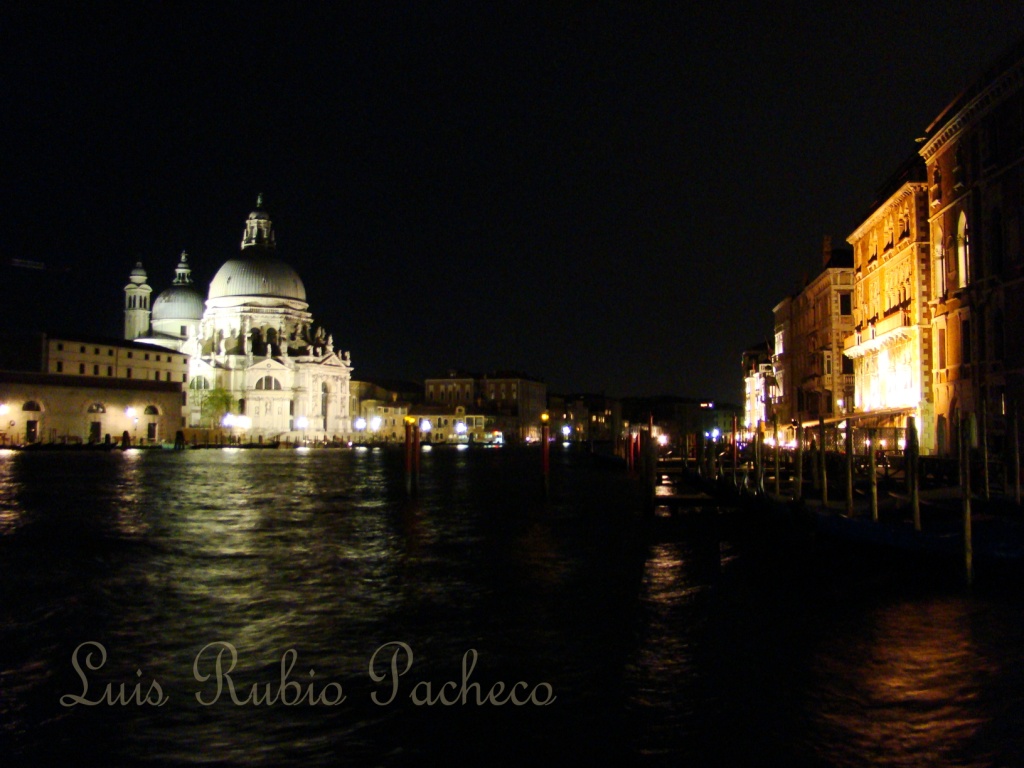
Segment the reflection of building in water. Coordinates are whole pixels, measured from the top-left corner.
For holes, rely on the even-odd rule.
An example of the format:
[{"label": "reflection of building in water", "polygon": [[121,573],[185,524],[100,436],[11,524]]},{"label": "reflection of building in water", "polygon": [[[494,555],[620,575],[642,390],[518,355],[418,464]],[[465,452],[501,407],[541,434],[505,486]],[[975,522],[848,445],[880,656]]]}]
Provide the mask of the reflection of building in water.
[{"label": "reflection of building in water", "polygon": [[205,302],[193,286],[187,254],[182,253],[172,285],[157,296],[150,307],[146,272],[137,264],[125,289],[125,337],[184,352],[190,359],[185,415],[187,426],[200,427],[204,401],[217,389],[230,393],[231,413],[251,418],[250,435],[271,438],[325,435],[341,437],[350,434],[349,393],[351,366],[349,355],[335,350],[333,336],[312,321],[302,280],[288,264],[277,258],[274,230],[260,198],[247,220],[239,255],[224,263],[213,278]]}]

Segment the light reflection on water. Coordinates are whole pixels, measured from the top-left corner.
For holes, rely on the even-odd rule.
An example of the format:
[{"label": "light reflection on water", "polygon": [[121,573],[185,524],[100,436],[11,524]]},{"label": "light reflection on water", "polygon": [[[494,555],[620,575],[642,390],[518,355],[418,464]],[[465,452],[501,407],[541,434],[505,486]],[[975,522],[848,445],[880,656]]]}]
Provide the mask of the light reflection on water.
[{"label": "light reflection on water", "polygon": [[[741,525],[724,525],[731,513],[691,514],[679,525],[662,518],[648,531],[632,517],[635,489],[622,475],[595,472],[583,458],[555,451],[552,498],[545,502],[536,470],[540,452],[436,450],[424,455],[419,496],[407,498],[399,452],[314,450],[16,454],[0,456],[0,736],[27,765],[58,759],[79,764],[414,765],[440,758],[493,764],[598,759],[624,764],[979,765],[1022,763],[1023,631],[1019,600],[934,587],[903,588],[903,572],[887,579],[830,553],[808,556],[803,545],[767,543]],[[298,651],[297,676],[343,682],[348,701],[338,709],[199,707],[191,663],[203,645],[219,639],[239,649],[237,679],[249,683],[274,681],[285,649]],[[543,710],[416,709],[405,699],[414,680],[458,680],[462,655],[470,647],[481,653],[477,677],[486,688],[495,681],[550,681],[559,698]],[[111,655],[102,681],[160,680],[173,700],[164,708],[60,708],[56,701],[79,684],[68,663],[75,645],[100,640]],[[411,644],[417,659],[399,705],[371,707],[367,662],[376,647],[394,639]]]}]

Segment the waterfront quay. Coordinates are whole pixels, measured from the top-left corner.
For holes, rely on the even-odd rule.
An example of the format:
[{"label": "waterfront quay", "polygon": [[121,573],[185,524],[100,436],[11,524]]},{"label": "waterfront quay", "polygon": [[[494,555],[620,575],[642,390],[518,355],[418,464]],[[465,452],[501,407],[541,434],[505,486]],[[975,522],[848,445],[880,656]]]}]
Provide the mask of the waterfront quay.
[{"label": "waterfront quay", "polygon": [[965,589],[957,576],[786,532],[738,507],[718,503],[668,517],[664,509],[646,516],[642,483],[609,461],[597,466],[587,451],[554,445],[548,493],[540,477],[540,448],[424,450],[417,493],[407,493],[402,450],[11,451],[0,453],[0,632],[0,735],[7,765],[419,765],[440,760],[498,765],[604,761],[616,765],[1006,765],[1024,760],[1021,713],[1022,596],[1010,585]]}]

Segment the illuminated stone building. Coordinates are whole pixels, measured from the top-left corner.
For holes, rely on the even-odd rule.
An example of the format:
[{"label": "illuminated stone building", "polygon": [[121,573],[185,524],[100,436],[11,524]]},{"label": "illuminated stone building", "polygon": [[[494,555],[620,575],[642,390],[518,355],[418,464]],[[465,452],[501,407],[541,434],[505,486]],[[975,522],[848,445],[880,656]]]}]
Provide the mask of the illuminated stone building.
[{"label": "illuminated stone building", "polygon": [[903,167],[884,188],[881,201],[847,240],[854,248],[853,333],[845,338],[845,354],[853,363],[855,385],[853,405],[858,426],[906,427],[908,417],[914,417],[919,428],[921,451],[931,453],[935,447],[931,381],[930,311],[928,306],[929,244],[928,193],[923,163],[917,157]]},{"label": "illuminated stone building", "polygon": [[[932,377],[936,445],[940,454],[956,454],[960,425],[967,424],[975,445],[984,427],[994,448],[1001,447],[1009,407],[1024,403],[1024,171],[1024,41],[1020,42],[941,113],[928,129],[920,154],[926,163],[931,250],[931,278],[927,293],[931,311]],[[987,415],[987,424],[979,423],[983,407]]]},{"label": "illuminated stone building", "polygon": [[777,411],[776,406],[780,399],[772,357],[771,347],[766,343],[749,348],[743,352],[741,364],[744,376],[744,413],[742,419],[743,430],[747,433],[757,428],[760,423],[769,421]]},{"label": "illuminated stone building", "polygon": [[854,275],[851,252],[832,248],[830,239],[826,237],[823,250],[823,270],[805,286],[801,292],[781,302],[775,308],[776,350],[774,364],[780,399],[778,412],[781,423],[793,420],[806,424],[815,423],[821,418],[840,418],[846,403],[853,395],[854,382],[852,360],[843,356],[844,340],[853,329],[852,299]]},{"label": "illuminated stone building", "polygon": [[500,372],[483,375],[450,370],[447,376],[426,379],[424,383],[425,402],[431,405],[462,406],[494,417],[494,429],[503,432],[505,439],[510,441],[539,439],[540,434],[541,416],[547,408],[547,389],[544,381],[516,372]]},{"label": "illuminated stone building", "polygon": [[312,321],[302,280],[288,264],[277,258],[274,227],[260,200],[246,222],[239,255],[223,263],[211,282],[205,303],[193,287],[186,253],[181,255],[172,285],[148,305],[149,288],[144,268],[137,264],[125,289],[125,336],[189,356],[188,390],[184,416],[189,427],[201,426],[202,404],[213,389],[230,393],[233,416],[244,417],[246,436],[272,439],[293,438],[345,438],[351,434],[349,387],[352,367],[348,353],[336,352],[333,336]]},{"label": "illuminated stone building", "polygon": [[22,445],[40,442],[64,444],[94,444],[108,441],[119,444],[125,431],[133,445],[173,442],[181,420],[181,382],[158,379],[129,379],[88,374],[83,375],[20,371],[0,371],[0,445]]}]

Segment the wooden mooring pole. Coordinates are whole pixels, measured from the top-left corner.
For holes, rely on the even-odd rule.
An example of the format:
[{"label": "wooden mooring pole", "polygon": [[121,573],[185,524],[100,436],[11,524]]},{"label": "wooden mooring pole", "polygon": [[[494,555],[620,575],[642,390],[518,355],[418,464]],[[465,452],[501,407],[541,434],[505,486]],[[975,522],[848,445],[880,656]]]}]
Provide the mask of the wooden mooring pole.
[{"label": "wooden mooring pole", "polygon": [[910,485],[909,490],[911,506],[915,531],[921,531],[920,496],[919,492],[920,488],[919,471],[920,467],[919,458],[919,437],[915,417],[909,417],[907,421],[907,436],[906,440],[907,454],[906,458],[908,479]]},{"label": "wooden mooring pole", "polygon": [[822,415],[819,419],[819,438],[821,491],[821,495],[823,508],[827,508],[828,504],[828,489],[826,452],[825,445],[825,423],[824,418]]},{"label": "wooden mooring pole", "polygon": [[966,420],[961,420],[960,429],[960,444],[963,504],[964,561],[966,582],[969,586],[973,584],[973,553],[971,507],[971,479],[970,456],[970,438]]},{"label": "wooden mooring pole", "polygon": [[779,440],[778,415],[773,413],[772,424],[773,422],[773,440],[774,462],[774,494],[777,496],[781,495],[781,478],[780,455],[781,448]]},{"label": "wooden mooring pole", "polygon": [[853,449],[854,445],[852,424],[848,416],[846,420],[845,438],[846,468],[846,507],[847,515],[852,517],[854,512],[854,462]]},{"label": "wooden mooring pole", "polygon": [[738,459],[739,455],[738,450],[738,417],[734,415],[732,421],[732,474],[733,488],[738,487]]},{"label": "wooden mooring pole", "polygon": [[795,476],[793,492],[793,499],[799,501],[802,497],[803,473],[803,425],[798,425],[796,429],[796,439],[797,443],[796,452],[796,457]]},{"label": "wooden mooring pole", "polygon": [[1014,486],[1014,498],[1016,505],[1021,506],[1020,451],[1019,436],[1018,411],[1016,403],[1014,403],[1011,419],[1012,441],[1012,450]]},{"label": "wooden mooring pole", "polygon": [[990,501],[989,452],[987,434],[988,427],[987,410],[987,399],[983,393],[980,399],[980,437],[979,435],[982,466],[983,488],[983,497],[986,501]]},{"label": "wooden mooring pole", "polygon": [[877,523],[879,519],[878,500],[878,495],[877,490],[878,486],[876,452],[876,431],[873,427],[868,429],[868,462],[869,484],[870,505],[872,520]]}]

